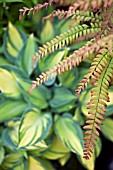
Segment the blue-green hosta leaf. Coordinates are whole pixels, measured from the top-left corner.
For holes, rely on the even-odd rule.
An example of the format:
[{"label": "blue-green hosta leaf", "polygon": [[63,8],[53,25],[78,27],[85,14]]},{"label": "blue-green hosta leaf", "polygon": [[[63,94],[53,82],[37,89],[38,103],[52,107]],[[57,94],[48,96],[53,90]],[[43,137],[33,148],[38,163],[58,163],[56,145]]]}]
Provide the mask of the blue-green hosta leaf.
[{"label": "blue-green hosta leaf", "polygon": [[45,25],[44,25],[40,35],[41,36],[41,40],[43,44],[47,42],[48,41],[50,41],[53,37],[54,39],[54,29],[51,21],[50,20],[46,20],[45,23]]},{"label": "blue-green hosta leaf", "polygon": [[113,142],[113,129],[112,131],[113,124],[113,120],[109,118],[106,118],[103,122],[103,126],[101,126],[102,132],[105,137],[109,140]]},{"label": "blue-green hosta leaf", "polygon": [[109,116],[113,114],[113,104],[109,105],[108,105],[106,109],[106,116]]},{"label": "blue-green hosta leaf", "polygon": [[1,166],[3,169],[7,170],[12,169],[16,166],[17,166],[23,162],[23,158],[22,155],[14,153],[8,155],[6,155]]},{"label": "blue-green hosta leaf", "polygon": [[27,91],[30,87],[31,86],[31,82],[27,80],[23,79],[18,79],[19,86],[25,100],[29,103],[31,103],[40,109],[43,109],[47,107],[48,105],[47,99],[51,98],[50,97],[50,93],[47,91],[49,91],[46,87],[42,86],[39,88],[37,87],[32,91],[30,95],[28,95]]},{"label": "blue-green hosta leaf", "polygon": [[5,155],[5,151],[3,147],[0,147],[0,166],[3,161]]},{"label": "blue-green hosta leaf", "polygon": [[88,160],[84,159],[83,156],[77,156],[78,159],[81,164],[88,170],[94,170],[95,166],[95,161],[97,156],[98,157],[101,151],[102,145],[101,140],[102,139],[98,138],[97,144],[95,148],[95,151],[91,154],[91,158]]},{"label": "blue-green hosta leaf", "polygon": [[44,139],[48,134],[52,124],[52,118],[51,113],[43,113],[39,110],[38,109],[34,109],[30,111],[29,111],[25,114],[24,114],[22,119],[21,122],[19,130],[19,146],[20,148],[23,147],[35,145],[36,143]]},{"label": "blue-green hosta leaf", "polygon": [[25,2],[22,0],[0,0],[0,2]]},{"label": "blue-green hosta leaf", "polygon": [[32,57],[35,53],[37,50],[37,46],[35,40],[34,42],[34,38],[33,34],[31,34],[26,42],[24,46],[20,52],[19,54],[18,63],[21,69],[29,76],[32,72],[33,68],[32,70]]},{"label": "blue-green hosta leaf", "polygon": [[79,155],[83,155],[83,136],[82,131],[79,125],[75,122],[70,114],[63,114],[62,116],[56,115],[55,118],[55,132],[58,137],[67,148],[71,151]]},{"label": "blue-green hosta leaf", "polygon": [[67,154],[69,153],[69,149],[66,148],[60,140],[56,137],[55,136],[52,144],[47,150],[47,151],[42,154],[43,157],[47,159],[54,160],[58,159],[59,158],[63,157]]},{"label": "blue-green hosta leaf", "polygon": [[4,38],[4,47],[5,45],[4,49],[4,53],[7,58],[12,62],[14,62],[16,58],[17,58],[20,51],[24,44],[25,37],[22,37],[22,34],[9,22],[7,31],[6,32]]},{"label": "blue-green hosta leaf", "polygon": [[40,160],[40,159],[29,156],[28,163],[28,165],[27,170],[48,170],[42,160]]},{"label": "blue-green hosta leaf", "polygon": [[75,101],[75,95],[70,92],[72,91],[70,91],[64,87],[55,87],[54,92],[54,96],[50,101],[50,106],[53,108],[57,108],[67,104],[71,102],[71,101]]},{"label": "blue-green hosta leaf", "polygon": [[53,68],[55,64],[58,64],[61,60],[65,54],[65,53],[64,49],[63,51],[56,52],[50,55],[48,55],[41,60],[39,62],[39,68],[41,72],[46,72],[48,68]]},{"label": "blue-green hosta leaf", "polygon": [[17,100],[11,100],[7,99],[6,101],[2,102],[0,102],[0,122],[3,122],[7,120],[10,120],[15,117],[19,116],[24,112],[28,105],[24,100],[20,100],[16,101]]},{"label": "blue-green hosta leaf", "polygon": [[0,68],[0,89],[5,95],[10,97],[14,97],[18,98],[19,97],[21,93],[19,88],[18,87],[16,80],[12,73],[5,69]]},{"label": "blue-green hosta leaf", "polygon": [[77,88],[77,84],[79,83],[76,83],[78,78],[78,70],[76,67],[74,68],[73,69],[68,71],[69,72],[65,72],[60,76],[58,76],[60,82],[63,86],[71,89],[74,90]]},{"label": "blue-green hosta leaf", "polygon": [[17,126],[16,124],[15,126],[13,120],[11,123],[11,121],[7,124],[10,124],[8,128],[4,129],[2,133],[2,140],[5,146],[12,149],[16,149],[18,144],[18,134],[19,122],[17,122]]}]

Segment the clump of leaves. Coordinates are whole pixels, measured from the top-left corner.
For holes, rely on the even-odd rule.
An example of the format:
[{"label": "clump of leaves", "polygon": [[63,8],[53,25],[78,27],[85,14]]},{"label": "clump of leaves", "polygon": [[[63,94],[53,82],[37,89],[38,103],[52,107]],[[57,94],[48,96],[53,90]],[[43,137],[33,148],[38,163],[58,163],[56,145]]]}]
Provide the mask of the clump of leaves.
[{"label": "clump of leaves", "polygon": [[[89,81],[93,81],[93,85],[94,87],[91,91],[91,99],[88,103],[89,115],[86,123],[89,124],[83,127],[88,131],[85,132],[86,136],[84,138],[85,141],[84,146],[84,158],[89,159],[93,151],[93,147],[96,145],[95,142],[97,140],[97,136],[99,136],[99,130],[101,130],[100,125],[102,124],[102,120],[104,120],[105,112],[106,112],[105,107],[107,106],[107,102],[109,102],[109,97],[108,88],[112,80],[113,76],[112,72],[113,68],[113,1],[108,1],[110,0],[105,1],[103,0],[99,1],[95,0],[91,2],[89,0],[81,1],[83,0],[78,0],[71,4],[71,5],[67,11],[62,10],[58,10],[54,11],[43,19],[53,18],[57,15],[60,19],[64,17],[72,19],[73,20],[73,24],[77,22],[78,26],[72,26],[70,29],[56,37],[42,46],[38,51],[33,58],[33,64],[38,61],[49,53],[53,53],[54,51],[70,44],[78,42],[84,40],[88,40],[86,44],[77,50],[75,50],[72,54],[65,58],[52,68],[45,72],[41,73],[38,78],[37,77],[28,91],[29,95],[33,89],[38,85],[38,86],[44,82],[47,81],[49,76],[52,78],[56,76],[56,74],[60,75],[66,71],[70,70],[74,67],[78,65],[84,60],[90,56],[94,55],[94,58],[89,69],[89,71],[80,82],[76,91],[77,96],[82,92],[87,85]],[[20,16],[25,14],[26,11],[33,11],[38,10],[43,7],[46,6],[46,7],[52,3],[51,1],[42,5],[38,5],[33,8],[29,9],[24,8],[20,10]],[[57,4],[59,2],[53,1]]]}]

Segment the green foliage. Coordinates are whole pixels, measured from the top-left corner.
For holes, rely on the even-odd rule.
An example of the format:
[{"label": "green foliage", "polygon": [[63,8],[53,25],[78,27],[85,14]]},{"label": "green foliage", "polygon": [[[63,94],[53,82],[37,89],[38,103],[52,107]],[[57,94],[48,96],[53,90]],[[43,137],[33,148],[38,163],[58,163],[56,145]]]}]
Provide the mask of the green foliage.
[{"label": "green foliage", "polygon": [[[73,0],[65,1],[63,0],[53,1],[58,4],[57,9],[60,5],[64,6],[72,5],[68,11],[56,9],[54,5],[50,6],[52,2],[46,3],[42,0],[23,1],[21,0],[1,0],[0,15],[2,21],[0,25],[0,38],[1,42],[0,47],[0,130],[0,170],[56,170],[54,160],[66,169],[67,162],[71,159],[72,155],[74,155],[75,162],[79,162],[84,167],[89,170],[94,170],[96,159],[99,155],[101,151],[102,146],[101,138],[97,137],[99,127],[105,111],[104,106],[109,105],[106,109],[106,120],[103,121],[102,134],[111,141],[113,141],[112,126],[113,122],[111,117],[113,113],[113,107],[112,102],[108,103],[109,100],[112,100],[113,89],[107,87],[112,84],[112,75],[113,63],[111,47],[112,37],[112,7],[110,7],[102,13],[95,6],[95,4],[84,4],[80,7],[79,0]],[[82,127],[85,123],[87,113],[86,104],[90,98],[90,91],[92,96],[88,106],[91,113],[87,122],[89,125],[83,127],[87,129],[85,138],[86,142],[97,139],[98,141],[93,153],[90,153],[92,149],[92,141],[89,145],[84,144]],[[97,6],[101,8],[112,5],[110,3],[101,1]],[[87,157],[91,155],[91,159],[87,160],[83,158],[83,150],[84,146],[89,147],[85,152]],[[74,91],[77,87],[78,84],[77,94],[84,90],[84,86],[90,86],[77,98]],[[34,11],[34,15],[29,15],[27,21],[25,16],[22,18],[25,13],[32,14]],[[21,21],[18,21],[19,11],[20,8],[20,17]],[[111,17],[107,23],[108,13]],[[28,88],[31,93],[30,96],[27,92]],[[34,63],[32,60],[32,56],[34,56]],[[73,2],[77,3],[73,7]],[[35,86],[40,84],[40,88]],[[41,3],[44,5],[36,6]],[[93,12],[94,7],[97,11]],[[75,169],[78,168],[75,163]],[[88,83],[91,78],[92,82]],[[83,81],[79,82],[83,77]],[[35,5],[35,8],[30,8]],[[42,18],[45,23],[42,23]],[[42,59],[37,63],[36,61]],[[48,7],[47,11],[45,7]],[[50,18],[52,20],[46,20]],[[88,73],[89,66],[90,68]]]}]

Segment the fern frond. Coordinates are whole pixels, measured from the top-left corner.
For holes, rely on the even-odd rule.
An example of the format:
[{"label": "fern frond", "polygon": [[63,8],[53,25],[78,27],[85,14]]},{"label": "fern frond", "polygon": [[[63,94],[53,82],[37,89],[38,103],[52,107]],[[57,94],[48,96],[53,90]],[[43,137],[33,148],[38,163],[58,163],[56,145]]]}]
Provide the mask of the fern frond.
[{"label": "fern frond", "polygon": [[87,26],[86,24],[80,25],[72,28],[66,32],[57,36],[49,42],[48,42],[44,45],[41,47],[39,47],[39,49],[38,54],[37,52],[35,56],[33,56],[33,61],[36,62],[49,53],[53,53],[55,50],[60,49],[66,45],[66,46],[72,43],[76,40],[82,37],[84,38],[85,37],[89,37],[87,36],[93,33],[93,35],[100,31],[100,25],[102,24],[98,23],[100,24],[95,23],[91,23],[91,26]]},{"label": "fern frond", "polygon": [[52,79],[57,73],[60,75],[65,71],[63,70],[69,71],[67,70],[72,69],[72,67],[80,64],[80,62],[87,58],[90,55],[94,53],[92,52],[96,52],[98,51],[107,44],[107,46],[109,46],[108,39],[109,41],[113,39],[113,35],[108,35],[110,36],[105,37],[100,40],[100,39],[97,41],[95,41],[95,39],[91,41],[89,41],[82,47],[78,50],[75,50],[72,55],[68,56],[70,57],[64,57],[66,58],[59,63],[53,68],[48,70],[46,73],[42,73],[36,80],[37,81],[32,81],[33,84],[31,86],[28,91],[29,95],[30,94],[32,90],[33,91],[37,84],[39,86],[41,84],[45,81],[47,81],[49,75]]},{"label": "fern frond", "polygon": [[89,71],[88,74],[85,75],[83,79],[82,79],[78,85],[78,89],[75,91],[78,98],[78,96],[83,90],[84,92],[84,87],[87,87],[88,81],[89,83],[90,78],[92,78],[96,80],[98,80],[96,79],[100,77],[96,77],[102,72],[102,70],[105,66],[105,61],[104,63],[105,59],[106,56],[108,52],[108,50],[104,48],[100,50],[99,50],[98,54],[97,54],[92,63],[90,69],[89,67]]},{"label": "fern frond", "polygon": [[52,19],[56,16],[59,18],[57,19],[61,19],[65,17],[66,18],[71,17],[71,20],[72,18],[75,22],[79,23],[80,21],[84,21],[99,22],[97,23],[102,22],[102,16],[97,14],[98,13],[94,14],[93,12],[85,11],[81,11],[77,10],[72,12],[72,14],[71,12],[69,16],[68,11],[61,10],[57,9],[59,10],[54,10],[52,13],[47,16],[43,17],[42,21],[44,22],[46,19],[50,19],[54,20]]},{"label": "fern frond", "polygon": [[[102,120],[104,120],[103,116],[104,116],[106,111],[105,108],[107,106],[106,102],[109,102],[108,89],[110,83],[113,77],[112,73],[113,67],[113,58],[109,55],[111,54],[107,54],[104,58],[104,60],[105,68],[102,70],[100,69],[101,74],[98,80],[96,81],[95,86],[91,91],[91,96],[92,96],[87,108],[89,109],[89,113],[88,111],[89,116],[87,118],[89,119],[85,122],[89,125],[84,126],[84,129],[88,130],[85,132],[86,136],[84,138],[85,141],[84,146],[85,150],[84,151],[84,158],[89,159],[91,156],[91,154],[93,151],[94,146],[96,146],[95,141],[97,140],[97,136],[99,136],[99,134],[98,130],[101,130],[100,125],[102,125]],[[93,75],[96,76],[96,75],[97,74]]]},{"label": "fern frond", "polygon": [[97,23],[102,22],[102,16],[97,14],[98,13],[94,14],[93,12],[86,11],[82,11],[76,10],[74,14],[72,15],[72,19],[76,20],[74,21],[80,21],[78,22],[82,21],[86,21],[97,22]]},{"label": "fern frond", "polygon": [[30,15],[31,11],[34,15],[35,12],[40,10],[41,9],[45,7],[47,8],[49,6],[54,2],[56,2],[56,0],[51,0],[48,2],[43,3],[45,4],[38,4],[35,6],[30,8],[24,7],[21,9],[19,9],[20,15],[19,16],[19,20],[23,19],[22,18],[22,16],[24,16],[27,12],[27,15]]},{"label": "fern frond", "polygon": [[101,6],[101,8],[105,8],[111,6],[111,5],[113,2],[113,0],[77,0],[70,9],[70,13],[74,10],[75,11],[77,9],[86,11],[88,9],[93,9],[91,8],[95,9],[99,9]]}]

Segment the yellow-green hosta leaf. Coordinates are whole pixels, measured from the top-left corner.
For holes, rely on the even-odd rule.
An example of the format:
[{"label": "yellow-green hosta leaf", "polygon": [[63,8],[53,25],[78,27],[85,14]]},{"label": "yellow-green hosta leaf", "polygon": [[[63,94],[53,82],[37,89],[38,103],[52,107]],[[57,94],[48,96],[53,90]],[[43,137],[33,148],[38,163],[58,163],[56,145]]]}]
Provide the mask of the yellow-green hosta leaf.
[{"label": "yellow-green hosta leaf", "polygon": [[11,65],[11,64],[7,59],[2,56],[0,56],[0,66],[3,65]]},{"label": "yellow-green hosta leaf", "polygon": [[17,57],[18,57],[19,53],[22,48],[24,44],[25,39],[25,35],[17,29],[16,28],[11,22],[9,22],[8,27],[5,33],[4,40],[4,52],[6,57],[12,62],[14,62]]},{"label": "yellow-green hosta leaf", "polygon": [[29,156],[28,161],[28,165],[27,170],[48,170],[44,164],[43,161],[40,160],[40,159]]},{"label": "yellow-green hosta leaf", "polygon": [[35,145],[38,142],[44,139],[48,134],[52,124],[52,118],[51,113],[43,113],[39,110],[38,109],[34,109],[29,111],[25,114],[24,114],[22,119],[21,122],[19,130],[19,148],[29,146]]},{"label": "yellow-green hosta leaf", "polygon": [[46,72],[48,68],[53,68],[55,64],[58,64],[62,59],[65,54],[65,53],[64,49],[63,51],[59,51],[54,53],[50,55],[50,54],[45,57],[39,61],[39,68],[41,72]]},{"label": "yellow-green hosta leaf", "polygon": [[79,155],[83,155],[83,136],[82,131],[79,125],[75,122],[70,114],[66,113],[61,116],[57,115],[55,117],[55,132],[58,137],[67,148],[71,151]]},{"label": "yellow-green hosta leaf", "polygon": [[90,100],[91,94],[90,93],[90,89],[91,91],[92,87],[90,87],[86,89],[80,94],[79,99],[81,103],[81,109],[82,113],[86,116],[88,116],[87,104]]},{"label": "yellow-green hosta leaf", "polygon": [[70,92],[72,91],[70,91],[64,87],[55,87],[54,91],[54,95],[52,99],[50,101],[50,106],[53,108],[57,108],[67,104],[71,102],[71,101],[75,101],[75,95]]},{"label": "yellow-green hosta leaf", "polygon": [[44,164],[47,169],[48,170],[57,170],[51,165],[53,164],[49,163],[51,162],[46,159],[42,159],[42,160]]},{"label": "yellow-green hosta leaf", "polygon": [[23,162],[23,158],[20,154],[12,153],[13,154],[6,155],[1,166],[4,170],[7,170],[12,169],[16,166],[22,163]]},{"label": "yellow-green hosta leaf", "polygon": [[0,166],[3,161],[5,155],[5,151],[3,147],[1,145],[0,150]]},{"label": "yellow-green hosta leaf", "polygon": [[21,94],[19,89],[15,78],[12,73],[7,70],[0,68],[0,90],[6,95],[10,97],[16,97],[16,98],[20,96],[20,94]]},{"label": "yellow-green hosta leaf", "polygon": [[17,100],[19,101],[14,100],[11,100],[7,99],[6,101],[2,102],[0,102],[0,122],[3,122],[7,120],[11,120],[13,118],[17,116],[19,116],[24,112],[27,107],[28,104],[23,100]]},{"label": "yellow-green hosta leaf", "polygon": [[14,46],[14,48],[18,51],[22,48],[24,41],[23,43],[23,39],[22,39],[20,34],[17,29],[13,26],[11,22],[9,22],[8,27],[8,35],[11,42],[12,46]]},{"label": "yellow-green hosta leaf", "polygon": [[43,151],[47,150],[48,146],[49,147],[43,139],[42,141],[38,142],[33,146],[29,146],[25,148],[27,149],[29,154],[35,156],[36,156],[42,152]]},{"label": "yellow-green hosta leaf", "polygon": [[32,57],[35,53],[37,50],[37,48],[36,43],[35,43],[33,34],[31,34],[25,44],[21,51],[20,50],[18,61],[20,68],[29,76],[32,72],[33,68],[32,70]]},{"label": "yellow-green hosta leaf", "polygon": [[19,164],[21,165],[17,165],[16,168],[15,166],[13,170],[24,170],[25,168],[25,167],[24,163]]},{"label": "yellow-green hosta leaf", "polygon": [[105,137],[109,140],[113,142],[113,129],[112,131],[113,124],[113,120],[109,118],[106,118],[103,122],[103,126],[101,126],[102,132]]},{"label": "yellow-green hosta leaf", "polygon": [[58,159],[59,158],[63,157],[67,154],[69,153],[69,149],[66,148],[60,140],[56,137],[55,136],[52,144],[47,151],[42,154],[43,157],[47,159],[54,160]]},{"label": "yellow-green hosta leaf", "polygon": [[54,29],[52,24],[50,20],[46,20],[45,23],[45,25],[44,25],[40,35],[41,36],[41,40],[43,44],[46,43],[46,42],[51,40],[54,36]]},{"label": "yellow-green hosta leaf", "polygon": [[64,166],[67,162],[69,159],[71,155],[69,152],[68,154],[67,154],[63,157],[59,159],[59,164],[60,162],[61,166]]}]

